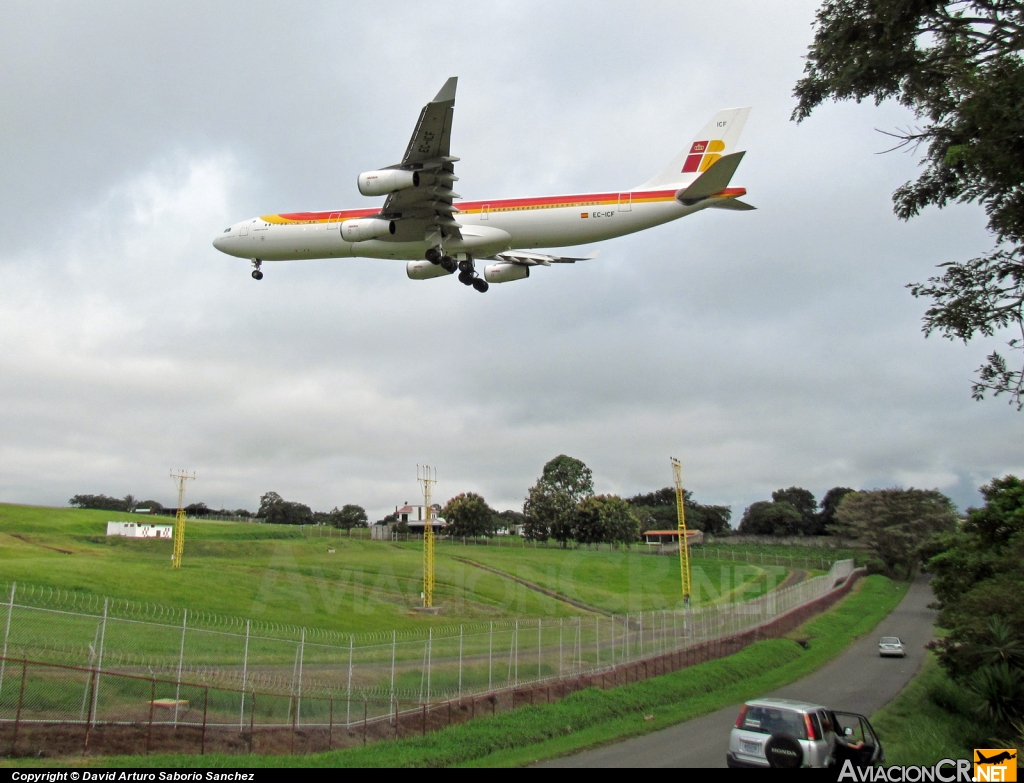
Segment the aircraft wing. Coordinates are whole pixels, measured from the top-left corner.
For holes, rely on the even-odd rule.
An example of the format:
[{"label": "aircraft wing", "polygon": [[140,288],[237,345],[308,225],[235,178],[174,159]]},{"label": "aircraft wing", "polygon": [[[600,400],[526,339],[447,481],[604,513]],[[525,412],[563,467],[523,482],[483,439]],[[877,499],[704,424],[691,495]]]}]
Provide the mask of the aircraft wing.
[{"label": "aircraft wing", "polygon": [[404,233],[439,242],[442,237],[461,237],[460,226],[453,216],[458,211],[453,205],[453,199],[460,196],[452,190],[452,185],[458,178],[454,176],[454,164],[459,158],[450,156],[450,139],[458,77],[450,77],[433,100],[423,107],[401,163],[389,168],[420,172],[422,186],[398,191],[387,198],[381,213],[382,217],[399,220]]},{"label": "aircraft wing", "polygon": [[524,266],[535,266],[539,265],[548,266],[557,263],[574,263],[578,261],[589,260],[595,258],[597,253],[582,257],[556,256],[525,251],[512,250],[495,254],[485,259]]}]

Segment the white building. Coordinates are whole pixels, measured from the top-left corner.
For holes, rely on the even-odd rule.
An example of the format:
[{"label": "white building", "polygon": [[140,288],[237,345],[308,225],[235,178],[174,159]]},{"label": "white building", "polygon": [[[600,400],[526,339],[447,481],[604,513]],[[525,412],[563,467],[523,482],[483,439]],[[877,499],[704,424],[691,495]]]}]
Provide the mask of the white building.
[{"label": "white building", "polygon": [[115,521],[108,521],[106,536],[120,536],[134,538],[165,538],[170,539],[172,535],[172,525],[157,525],[144,523]]}]

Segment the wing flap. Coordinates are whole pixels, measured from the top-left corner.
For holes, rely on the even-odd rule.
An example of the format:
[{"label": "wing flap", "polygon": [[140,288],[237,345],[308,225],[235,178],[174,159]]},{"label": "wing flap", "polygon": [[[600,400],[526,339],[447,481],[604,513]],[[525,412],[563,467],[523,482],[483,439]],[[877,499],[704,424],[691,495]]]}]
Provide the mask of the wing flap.
[{"label": "wing flap", "polygon": [[526,251],[510,250],[495,254],[483,260],[490,260],[524,266],[549,266],[553,264],[572,263],[579,261],[590,260],[596,257],[597,253],[582,257],[557,256]]}]

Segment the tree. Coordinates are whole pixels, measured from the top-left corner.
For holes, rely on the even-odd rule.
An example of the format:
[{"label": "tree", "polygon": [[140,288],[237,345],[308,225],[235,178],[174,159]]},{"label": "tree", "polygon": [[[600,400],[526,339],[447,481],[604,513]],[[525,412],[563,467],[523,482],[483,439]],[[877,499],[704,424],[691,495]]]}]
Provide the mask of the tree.
[{"label": "tree", "polygon": [[527,517],[521,512],[513,510],[506,510],[496,513],[495,523],[497,527],[506,529],[510,535],[516,533],[516,528],[526,525]]},{"label": "tree", "polygon": [[[814,42],[810,45],[805,74],[794,90],[798,103],[792,118],[800,122],[825,100],[873,99],[877,104],[891,98],[913,111],[924,127],[894,134],[900,146],[925,147],[924,170],[916,181],[904,184],[892,195],[897,216],[905,221],[930,205],[941,208],[952,202],[977,202],[984,207],[996,245],[988,255],[962,262],[941,263],[942,275],[909,286],[912,295],[932,300],[923,320],[923,331],[966,342],[977,335],[990,336],[1006,327],[1022,333],[1007,342],[1012,351],[1024,344],[1024,143],[1020,133],[1021,106],[1024,102],[1024,63],[1020,56],[1024,34],[1024,5],[1018,0],[962,0],[910,3],[903,0],[826,0],[816,14]],[[1024,405],[1024,372],[1020,366],[1012,367],[995,351],[978,370],[971,396],[980,401],[986,393],[1007,394],[1020,411]]]},{"label": "tree", "polygon": [[794,487],[777,490],[771,494],[774,502],[789,502],[800,514],[802,519],[801,532],[806,535],[816,535],[818,527],[818,505],[813,493],[805,489]]},{"label": "tree", "polygon": [[629,503],[618,496],[610,495],[598,495],[584,498],[579,504],[574,518],[573,537],[578,543],[620,543],[629,544],[634,542],[639,538],[640,524]]},{"label": "tree", "polygon": [[138,503],[136,507],[137,510],[148,510],[155,513],[161,511],[164,507],[158,502],[154,500],[145,500]]},{"label": "tree", "polygon": [[816,534],[820,535],[827,534],[830,528],[835,522],[835,515],[842,498],[855,490],[845,487],[834,487],[826,492],[820,504],[820,511],[818,515],[817,530]]},{"label": "tree", "polygon": [[312,511],[307,505],[284,500],[277,492],[269,492],[260,497],[260,506],[257,516],[263,519],[266,523],[275,524],[311,524],[314,520]]},{"label": "tree", "polygon": [[551,536],[564,545],[572,536],[576,508],[581,500],[593,494],[592,471],[581,461],[562,454],[544,465],[542,475],[529,491],[523,510],[528,519],[525,532],[528,539],[541,540]]},{"label": "tree", "polygon": [[68,502],[70,506],[86,509],[93,509],[113,511],[128,511],[127,505],[123,499],[111,497],[102,494],[98,495],[80,494],[72,497]]},{"label": "tree", "polygon": [[800,512],[789,501],[757,501],[746,509],[740,523],[738,533],[747,535],[795,536],[801,533],[804,521]]},{"label": "tree", "polygon": [[[640,532],[655,529],[675,529],[678,524],[675,489],[670,486],[653,492],[635,495],[627,499],[634,513],[640,521]],[[716,535],[722,535],[730,530],[731,509],[727,506],[705,505],[695,502],[690,490],[684,490],[684,507],[688,529],[699,530]]]},{"label": "tree", "polygon": [[935,536],[920,548],[921,562],[933,576],[931,583],[939,610],[938,625],[949,630],[948,634],[930,645],[937,652],[940,663],[953,678],[961,682],[976,694],[982,702],[982,716],[1002,723],[1024,720],[1024,578],[1020,564],[1024,558],[1024,482],[1010,474],[981,487],[985,507],[968,509],[966,519],[958,531]]},{"label": "tree", "polygon": [[935,534],[954,531],[957,524],[957,515],[951,500],[937,490],[891,488],[887,489],[847,493],[838,507],[835,528],[843,535],[864,540],[872,549],[881,562],[883,572],[888,576],[910,578],[919,555],[918,548]]},{"label": "tree", "polygon": [[358,527],[365,527],[368,523],[368,518],[365,509],[358,505],[354,504],[346,504],[339,510],[336,506],[330,513],[328,519],[328,524],[338,528],[347,530]]},{"label": "tree", "polygon": [[469,536],[476,537],[493,535],[497,526],[494,510],[489,507],[483,497],[473,492],[459,494],[448,501],[441,511],[440,516],[447,521],[446,534],[453,536]]}]

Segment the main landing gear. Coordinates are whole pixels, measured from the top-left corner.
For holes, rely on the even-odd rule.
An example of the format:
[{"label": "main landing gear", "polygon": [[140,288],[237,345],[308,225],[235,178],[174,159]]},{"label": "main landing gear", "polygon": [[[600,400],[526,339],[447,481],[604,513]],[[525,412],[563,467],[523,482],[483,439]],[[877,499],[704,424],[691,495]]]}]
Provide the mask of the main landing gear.
[{"label": "main landing gear", "polygon": [[462,258],[457,262],[451,256],[444,254],[442,249],[434,247],[427,250],[424,257],[433,264],[442,266],[447,272],[454,272],[457,268],[459,271],[458,280],[467,286],[471,286],[477,291],[483,293],[489,289],[489,284],[482,278],[477,275],[472,257],[466,254],[459,254]]},{"label": "main landing gear", "polygon": [[262,262],[258,259],[253,259],[252,262],[254,268],[251,274],[252,278],[256,280],[262,280],[264,275],[260,269]]}]

